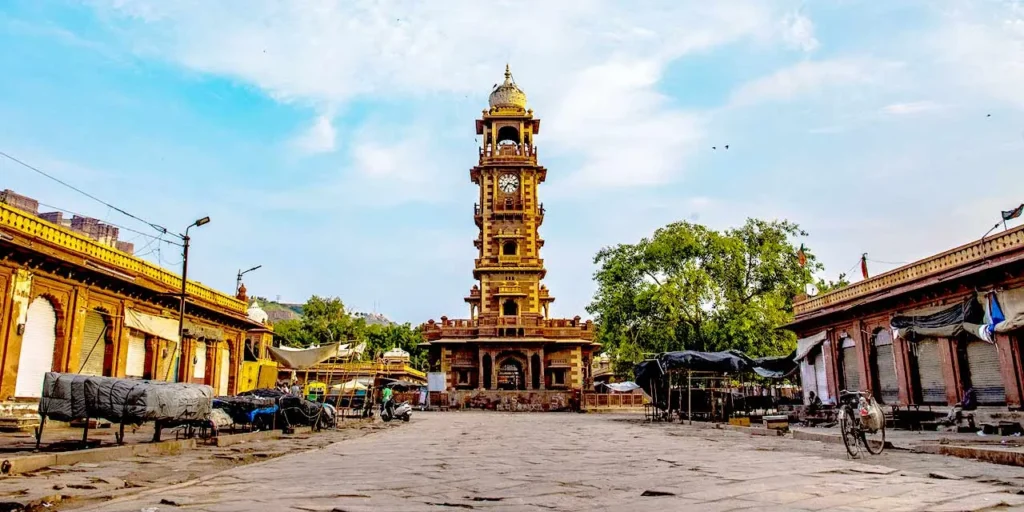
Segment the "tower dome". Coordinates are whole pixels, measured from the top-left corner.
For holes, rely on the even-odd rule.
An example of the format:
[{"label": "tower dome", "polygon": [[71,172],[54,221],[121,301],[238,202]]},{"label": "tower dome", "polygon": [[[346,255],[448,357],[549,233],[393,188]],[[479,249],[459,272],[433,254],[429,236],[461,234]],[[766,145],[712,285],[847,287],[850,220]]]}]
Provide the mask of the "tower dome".
[{"label": "tower dome", "polygon": [[492,110],[513,110],[518,112],[522,112],[526,110],[526,104],[527,100],[526,95],[515,83],[513,79],[508,65],[506,65],[505,78],[503,83],[495,86],[489,97],[489,105]]}]

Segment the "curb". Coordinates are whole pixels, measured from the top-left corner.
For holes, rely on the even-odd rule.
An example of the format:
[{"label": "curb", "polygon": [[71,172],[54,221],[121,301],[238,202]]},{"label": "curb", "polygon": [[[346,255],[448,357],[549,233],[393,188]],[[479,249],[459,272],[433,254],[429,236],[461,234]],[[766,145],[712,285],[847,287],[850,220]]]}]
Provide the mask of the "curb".
[{"label": "curb", "polygon": [[[80,463],[100,462],[137,456],[156,455],[177,455],[187,450],[191,450],[201,446],[196,439],[185,439],[96,448],[62,452],[32,454],[7,458],[0,461],[0,474],[7,476],[22,474],[54,466],[72,465]],[[270,439],[276,439],[286,436],[280,430],[237,434],[220,436],[211,440],[213,446],[222,447],[242,443]],[[312,432],[311,427],[297,427],[292,435],[306,435]]]},{"label": "curb", "polygon": [[7,475],[14,475],[33,471],[51,466],[68,465],[91,462],[97,462],[143,455],[175,455],[187,450],[196,448],[197,444],[195,439],[184,439],[163,441],[156,443],[150,443],[97,448],[47,454],[37,454],[5,459],[0,465],[0,473]]}]

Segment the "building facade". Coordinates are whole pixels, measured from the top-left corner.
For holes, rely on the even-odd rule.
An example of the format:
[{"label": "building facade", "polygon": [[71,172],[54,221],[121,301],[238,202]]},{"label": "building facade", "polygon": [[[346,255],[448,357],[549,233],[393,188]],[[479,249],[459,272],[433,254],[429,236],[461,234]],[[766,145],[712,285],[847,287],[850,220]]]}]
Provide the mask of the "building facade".
[{"label": "building facade", "polygon": [[557,409],[567,404],[567,392],[583,390],[589,381],[591,352],[598,346],[593,342],[594,326],[590,320],[549,318],[549,307],[555,299],[541,282],[547,273],[540,252],[545,243],[538,232],[546,213],[539,197],[540,185],[546,180],[547,170],[538,164],[535,137],[540,132],[540,122],[526,106],[526,94],[516,85],[507,67],[504,81],[490,92],[489,107],[476,122],[476,133],[483,139],[478,165],[470,170],[470,180],[479,187],[479,197],[472,211],[479,234],[474,243],[478,253],[473,272],[475,283],[466,299],[470,318],[457,320],[442,316],[440,322],[430,321],[423,325],[432,368],[445,374],[448,398],[453,405],[491,407],[502,407],[512,401],[520,408]]},{"label": "building facade", "polygon": [[868,391],[885,405],[947,406],[959,402],[967,389],[974,388],[980,405],[1014,409],[1021,408],[1024,377],[1021,342],[1024,338],[1024,225],[910,264],[835,291],[795,301],[795,319],[788,327],[798,334],[797,358],[801,360],[801,378],[805,395],[812,391],[833,403],[841,390]]},{"label": "building facade", "polygon": [[178,314],[181,277],[139,258],[125,254],[76,231],[43,220],[30,213],[0,203],[0,394],[2,400],[39,398],[44,373],[54,371],[106,376],[202,383],[212,386],[217,394],[233,394],[237,389],[246,331],[269,327],[248,317],[245,302],[192,281],[188,282],[184,337],[178,337]]}]

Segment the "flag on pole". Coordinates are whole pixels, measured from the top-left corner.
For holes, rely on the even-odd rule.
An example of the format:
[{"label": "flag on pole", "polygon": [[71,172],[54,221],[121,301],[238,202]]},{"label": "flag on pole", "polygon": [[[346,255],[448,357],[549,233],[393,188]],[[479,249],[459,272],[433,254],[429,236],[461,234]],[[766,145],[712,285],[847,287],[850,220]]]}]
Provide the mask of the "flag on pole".
[{"label": "flag on pole", "polygon": [[1024,211],[1024,204],[1022,204],[1014,209],[1007,211],[1001,211],[1003,222],[1020,217]]},{"label": "flag on pole", "polygon": [[867,265],[866,254],[865,252],[863,255],[862,253],[861,264],[861,268],[862,274],[864,279],[868,279],[869,277]]},{"label": "flag on pole", "polygon": [[806,266],[807,259],[805,251],[805,247],[802,243],[798,251],[798,255],[799,263],[802,268]]}]

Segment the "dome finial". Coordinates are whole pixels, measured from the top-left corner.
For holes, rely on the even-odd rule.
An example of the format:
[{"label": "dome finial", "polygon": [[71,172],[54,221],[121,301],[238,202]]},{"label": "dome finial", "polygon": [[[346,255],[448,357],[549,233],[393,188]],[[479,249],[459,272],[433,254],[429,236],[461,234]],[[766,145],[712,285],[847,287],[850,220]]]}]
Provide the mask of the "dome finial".
[{"label": "dome finial", "polygon": [[526,112],[526,95],[515,83],[510,70],[510,65],[506,62],[505,79],[503,83],[495,86],[490,95],[489,100],[489,105],[492,110],[496,108],[521,112]]}]

